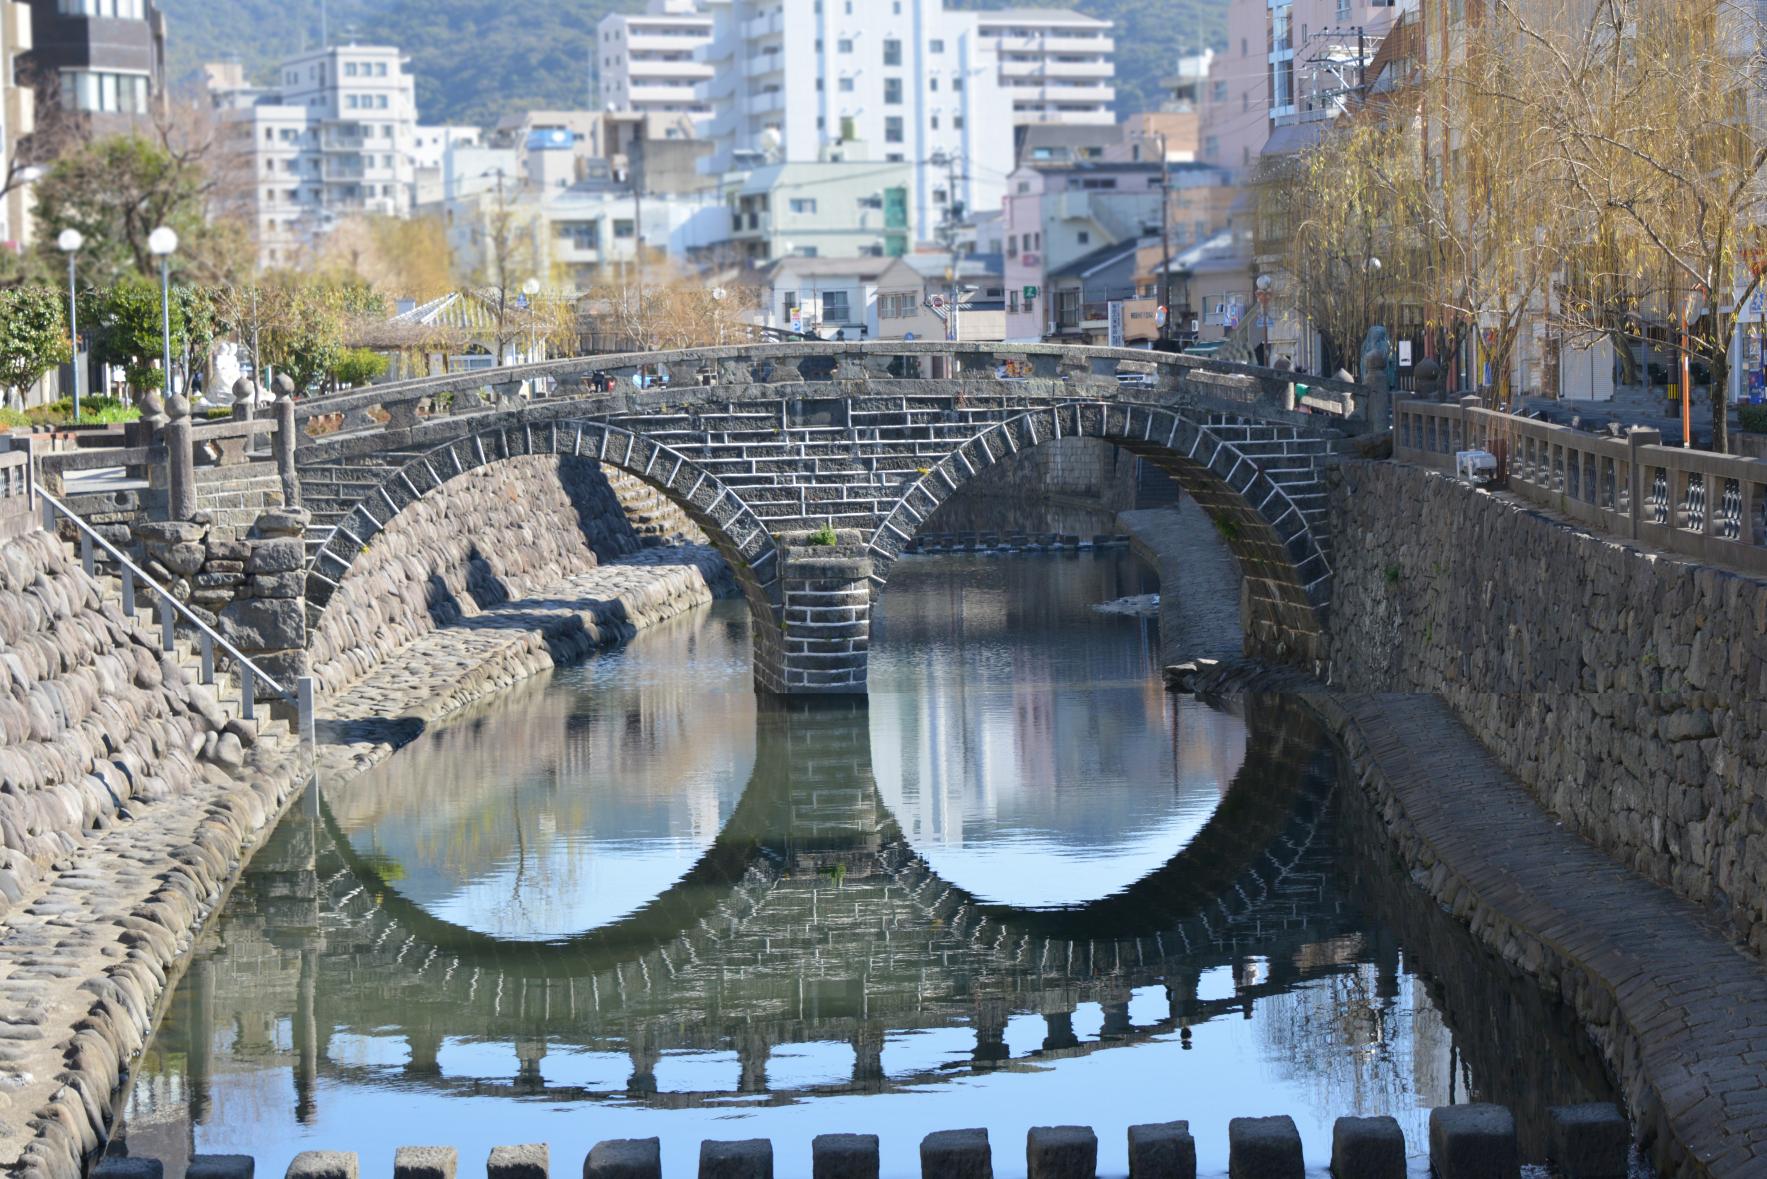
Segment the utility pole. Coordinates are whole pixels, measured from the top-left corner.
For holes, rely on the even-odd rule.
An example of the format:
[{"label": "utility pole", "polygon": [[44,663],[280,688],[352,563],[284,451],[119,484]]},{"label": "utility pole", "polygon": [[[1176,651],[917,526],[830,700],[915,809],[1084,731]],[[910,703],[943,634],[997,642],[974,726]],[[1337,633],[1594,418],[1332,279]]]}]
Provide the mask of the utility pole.
[{"label": "utility pole", "polygon": [[634,204],[634,234],[636,286],[636,304],[637,322],[642,333],[648,338],[645,328],[644,254],[645,240],[642,222],[642,189],[641,170],[642,166],[643,124],[641,120],[629,154],[629,176]]},{"label": "utility pole", "polygon": [[1160,289],[1160,305],[1164,313],[1164,320],[1159,326],[1159,340],[1166,341],[1170,339],[1170,325],[1173,314],[1170,301],[1170,279],[1172,255],[1171,246],[1169,197],[1170,191],[1170,175],[1168,142],[1166,133],[1157,133],[1161,156],[1161,215],[1162,261]]},{"label": "utility pole", "polygon": [[949,255],[947,282],[946,338],[948,342],[957,342],[959,338],[958,305],[960,296],[959,269],[961,258],[958,247],[959,203],[957,197],[957,185],[960,179],[968,180],[958,174],[959,154],[938,152],[931,157],[932,166],[944,165],[947,170],[947,197],[944,221],[940,232]]}]

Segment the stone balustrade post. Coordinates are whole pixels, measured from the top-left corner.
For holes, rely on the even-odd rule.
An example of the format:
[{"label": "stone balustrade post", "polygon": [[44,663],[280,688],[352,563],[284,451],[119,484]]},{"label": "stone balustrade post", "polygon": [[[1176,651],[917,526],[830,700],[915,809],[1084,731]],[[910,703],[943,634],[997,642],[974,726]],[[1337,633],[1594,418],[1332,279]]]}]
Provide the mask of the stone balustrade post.
[{"label": "stone balustrade post", "polygon": [[299,433],[295,415],[295,402],[291,395],[279,392],[274,404],[276,426],[273,444],[275,461],[280,482],[284,506],[291,509],[301,505],[301,491],[296,462]]},{"label": "stone balustrade post", "polygon": [[[305,532],[310,516],[299,507],[263,512],[250,529],[243,569],[245,578],[237,598],[219,614],[221,633],[252,661],[291,691],[298,678],[308,673],[306,609]],[[260,685],[261,699],[269,699],[268,688]]]},{"label": "stone balustrade post", "polygon": [[251,379],[242,376],[235,381],[230,390],[233,398],[232,415],[234,421],[252,421],[253,417],[258,388]]},{"label": "stone balustrade post", "polygon": [[164,428],[164,440],[167,457],[167,519],[175,521],[188,521],[194,518],[197,508],[194,474],[193,436],[189,402],[183,395],[174,393],[166,401],[168,419]]},{"label": "stone balustrade post", "polygon": [[1645,447],[1661,445],[1662,439],[1660,430],[1642,427],[1632,427],[1627,432],[1628,456],[1630,491],[1630,537],[1635,540],[1639,539],[1644,509],[1644,499],[1647,486],[1641,449]]}]

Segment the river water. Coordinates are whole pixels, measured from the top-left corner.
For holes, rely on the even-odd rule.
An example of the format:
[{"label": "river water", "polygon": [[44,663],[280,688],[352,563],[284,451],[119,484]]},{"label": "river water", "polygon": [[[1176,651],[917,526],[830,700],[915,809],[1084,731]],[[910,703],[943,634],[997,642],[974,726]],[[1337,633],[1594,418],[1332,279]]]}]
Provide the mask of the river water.
[{"label": "river water", "polygon": [[1304,710],[1265,700],[1235,716],[1162,691],[1151,621],[1093,611],[1094,604],[1157,589],[1151,574],[1126,552],[1080,555],[903,559],[879,605],[868,703],[791,710],[759,705],[750,688],[745,607],[723,602],[644,633],[628,647],[524,684],[422,737],[376,771],[300,805],[278,828],[201,942],[127,1096],[125,1139],[178,1175],[190,1151],[250,1153],[274,1177],[300,1149],[355,1149],[367,1175],[387,1175],[397,1145],[451,1144],[474,1173],[493,1145],[548,1141],[555,1173],[570,1174],[601,1138],[660,1136],[666,1174],[693,1175],[701,1138],[772,1137],[780,1176],[808,1176],[810,1139],[831,1130],[880,1134],[885,1175],[918,1175],[917,1142],[933,1129],[988,1126],[998,1175],[1022,1174],[1027,1127],[1084,1122],[1099,1131],[1101,1174],[1125,1173],[1129,1124],[1188,1119],[1204,1174],[1225,1174],[1228,1119],[1286,1112],[1299,1123],[1311,1167],[1324,1167],[1337,1115],[1395,1115],[1421,1168],[1431,1105],[1489,1099],[1516,1107],[1527,1155],[1539,1157],[1546,1105],[1613,1097],[1593,1050],[1567,1015],[1481,950],[1409,883]]}]

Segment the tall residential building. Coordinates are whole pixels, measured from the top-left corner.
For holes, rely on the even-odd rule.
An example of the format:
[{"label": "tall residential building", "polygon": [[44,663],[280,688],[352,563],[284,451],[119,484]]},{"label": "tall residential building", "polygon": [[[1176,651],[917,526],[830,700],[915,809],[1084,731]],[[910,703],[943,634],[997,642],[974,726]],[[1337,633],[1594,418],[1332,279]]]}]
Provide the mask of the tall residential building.
[{"label": "tall residential building", "polygon": [[28,158],[23,153],[23,142],[33,131],[35,124],[35,96],[28,84],[21,84],[15,73],[15,61],[32,46],[30,6],[16,0],[0,0],[0,186],[8,189],[0,199],[0,248],[21,249],[30,238],[29,213],[29,187],[20,175]]},{"label": "tall residential building", "polygon": [[[1399,12],[1414,6],[1414,0],[1231,0],[1227,16],[1228,48],[1213,58],[1202,96],[1202,160],[1228,169],[1244,180],[1266,149],[1283,152],[1313,141],[1319,125],[1339,112],[1361,84],[1367,67]],[[1288,129],[1271,139],[1278,128]]]},{"label": "tall residential building", "polygon": [[286,60],[278,70],[276,86],[262,92],[226,86],[224,70],[210,73],[222,86],[213,96],[229,132],[230,158],[235,163],[231,197],[256,228],[262,265],[289,263],[347,216],[372,212],[402,217],[412,211],[419,149],[413,81],[405,59],[395,47],[349,45],[305,53]]},{"label": "tall residential building", "polygon": [[652,0],[643,14],[612,13],[600,21],[597,49],[601,100],[605,110],[688,115],[701,119],[712,113],[695,88],[712,78],[712,68],[699,58],[699,51],[712,40],[713,18],[699,12],[696,0]]},{"label": "tall residential building", "polygon": [[949,219],[954,201],[970,208],[997,208],[1012,163],[1011,100],[1000,84],[998,62],[978,29],[975,13],[947,12],[939,0],[705,0],[714,21],[713,38],[703,52],[714,76],[701,90],[714,113],[704,126],[714,148],[703,167],[715,174],[771,163],[868,160],[911,166],[913,222],[924,240]]},{"label": "tall residential building", "polygon": [[995,52],[1001,85],[1011,95],[1013,123],[1115,124],[1114,43],[1112,22],[1056,9],[1012,9],[975,15],[981,42]]},{"label": "tall residential building", "polygon": [[165,92],[165,18],[151,0],[31,0],[31,49],[17,62],[17,80],[36,89],[40,126],[65,114],[79,129],[100,135],[130,130],[150,116]]}]

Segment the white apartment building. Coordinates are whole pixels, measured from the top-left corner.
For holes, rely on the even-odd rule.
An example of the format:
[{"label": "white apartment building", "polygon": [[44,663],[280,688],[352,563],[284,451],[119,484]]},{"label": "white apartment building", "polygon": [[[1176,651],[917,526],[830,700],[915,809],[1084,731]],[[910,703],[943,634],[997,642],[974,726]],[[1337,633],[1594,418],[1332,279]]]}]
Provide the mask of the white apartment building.
[{"label": "white apartment building", "polygon": [[698,11],[697,0],[652,0],[643,14],[613,13],[600,22],[597,49],[601,100],[605,110],[668,114],[683,113],[699,120],[712,113],[695,89],[712,78],[712,68],[698,56],[712,38],[713,19]]},{"label": "white apartment building", "polygon": [[367,213],[406,216],[413,207],[420,147],[412,77],[406,60],[396,48],[351,44],[302,54],[286,60],[278,70],[275,86],[261,92],[223,87],[221,71],[211,75],[219,84],[213,98],[230,132],[231,157],[237,164],[239,196],[257,227],[261,265],[284,265],[349,215]]},{"label": "white apartment building", "polygon": [[714,22],[713,37],[703,52],[714,76],[701,90],[714,115],[703,126],[714,149],[701,167],[712,175],[778,162],[870,160],[911,165],[913,223],[923,241],[932,239],[955,199],[969,208],[997,208],[1012,164],[1011,102],[1000,84],[998,65],[979,33],[974,13],[946,12],[942,0],[704,0]]},{"label": "white apartment building", "polygon": [[1000,83],[1011,97],[1013,124],[1052,123],[1110,125],[1116,123],[1113,22],[1059,9],[1011,9],[975,14],[980,40],[997,58]]},{"label": "white apartment building", "polygon": [[[35,128],[35,95],[30,86],[16,81],[15,58],[32,48],[31,10],[27,4],[13,0],[0,0],[0,175],[10,175],[15,171],[21,143]],[[21,249],[30,238],[29,184],[15,184],[0,200],[0,248]]]}]

